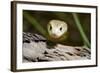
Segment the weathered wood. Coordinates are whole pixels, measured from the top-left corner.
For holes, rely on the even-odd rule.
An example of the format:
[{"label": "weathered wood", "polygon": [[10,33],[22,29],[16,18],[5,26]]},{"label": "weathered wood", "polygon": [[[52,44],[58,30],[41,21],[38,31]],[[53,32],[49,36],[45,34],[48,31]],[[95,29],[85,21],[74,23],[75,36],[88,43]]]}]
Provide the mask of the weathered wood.
[{"label": "weathered wood", "polygon": [[90,49],[89,49],[85,47],[68,46],[60,44],[55,45],[55,46],[50,49],[49,47],[48,49],[48,46],[46,42],[47,40],[42,36],[37,34],[27,33],[24,32],[23,35],[23,50],[22,48],[23,52],[22,50],[23,58],[23,62],[35,62],[50,61],[58,61],[73,60],[81,60],[90,59],[91,57],[91,53]]}]

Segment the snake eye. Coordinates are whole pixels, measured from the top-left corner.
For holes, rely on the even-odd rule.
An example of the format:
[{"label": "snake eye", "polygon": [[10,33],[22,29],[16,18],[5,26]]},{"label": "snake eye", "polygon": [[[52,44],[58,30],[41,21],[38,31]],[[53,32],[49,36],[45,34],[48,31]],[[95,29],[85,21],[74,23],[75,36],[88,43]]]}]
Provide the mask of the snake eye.
[{"label": "snake eye", "polygon": [[52,26],[50,26],[50,30],[52,30]]},{"label": "snake eye", "polygon": [[62,29],[62,27],[60,27],[60,32]]}]

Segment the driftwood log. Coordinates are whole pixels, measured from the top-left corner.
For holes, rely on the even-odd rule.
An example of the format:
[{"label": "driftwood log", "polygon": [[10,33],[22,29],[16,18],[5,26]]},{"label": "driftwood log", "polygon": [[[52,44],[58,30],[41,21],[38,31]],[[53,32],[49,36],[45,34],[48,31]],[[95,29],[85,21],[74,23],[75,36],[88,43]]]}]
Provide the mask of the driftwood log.
[{"label": "driftwood log", "polygon": [[35,62],[50,61],[59,61],[63,60],[61,61],[70,60],[81,60],[90,59],[91,57],[91,52],[89,48],[76,46],[68,46],[60,44],[58,44],[52,48],[48,48],[47,41],[44,37],[38,34],[28,33],[24,32],[23,35],[23,46],[22,50],[24,51],[22,51],[23,57],[23,62]]}]

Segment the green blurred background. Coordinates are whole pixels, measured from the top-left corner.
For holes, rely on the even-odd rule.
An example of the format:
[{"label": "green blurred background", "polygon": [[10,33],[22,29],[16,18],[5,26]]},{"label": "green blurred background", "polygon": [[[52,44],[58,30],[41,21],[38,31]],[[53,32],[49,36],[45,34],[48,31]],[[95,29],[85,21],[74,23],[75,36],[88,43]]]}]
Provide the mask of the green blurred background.
[{"label": "green blurred background", "polygon": [[[36,33],[43,35],[45,37],[44,35],[48,35],[46,34],[41,34],[41,33],[43,30],[43,33],[47,33],[47,25],[49,21],[54,19],[61,20],[65,21],[68,25],[68,39],[67,37],[66,43],[67,45],[76,46],[83,46],[84,44],[83,40],[77,27],[74,19],[72,15],[72,13],[68,12],[57,12],[53,11],[55,12],[45,11],[35,11],[23,10],[23,32],[27,32]],[[77,15],[79,19],[81,25],[83,29],[85,34],[86,34],[87,37],[89,42],[92,42],[90,41],[91,39],[91,15],[88,13],[77,13]],[[24,14],[27,12],[31,17],[33,17],[28,20],[27,19],[25,16],[28,16]],[[30,21],[34,21],[33,22],[31,25]],[[39,30],[38,27],[40,28]],[[41,30],[41,32],[39,31],[40,30]],[[44,31],[45,29],[45,32]]]}]

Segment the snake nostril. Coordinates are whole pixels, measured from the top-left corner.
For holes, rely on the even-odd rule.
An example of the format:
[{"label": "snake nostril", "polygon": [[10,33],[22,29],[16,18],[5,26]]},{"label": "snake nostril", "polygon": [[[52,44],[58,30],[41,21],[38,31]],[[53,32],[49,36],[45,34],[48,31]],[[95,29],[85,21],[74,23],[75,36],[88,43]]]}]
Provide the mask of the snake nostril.
[{"label": "snake nostril", "polygon": [[55,34],[53,34],[53,36],[58,36]]},{"label": "snake nostril", "polygon": [[58,38],[57,34],[52,34],[53,39],[54,38]]}]

